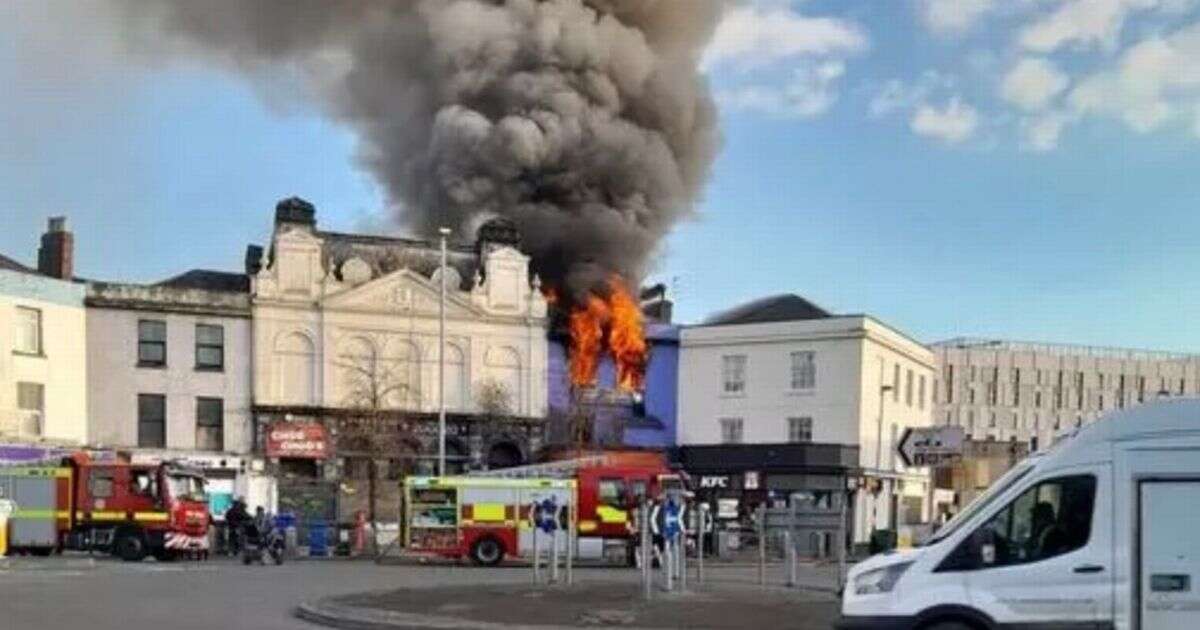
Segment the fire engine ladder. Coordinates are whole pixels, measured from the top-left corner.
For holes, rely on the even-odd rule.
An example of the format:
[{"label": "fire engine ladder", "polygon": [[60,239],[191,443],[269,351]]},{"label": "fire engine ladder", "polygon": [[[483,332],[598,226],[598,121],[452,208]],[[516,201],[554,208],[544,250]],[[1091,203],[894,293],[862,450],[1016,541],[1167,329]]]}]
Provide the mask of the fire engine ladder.
[{"label": "fire engine ladder", "polygon": [[604,455],[595,455],[569,460],[522,466],[495,470],[472,472],[468,476],[484,478],[523,479],[534,478],[565,478],[574,476],[577,470],[581,468],[605,465],[609,459]]}]

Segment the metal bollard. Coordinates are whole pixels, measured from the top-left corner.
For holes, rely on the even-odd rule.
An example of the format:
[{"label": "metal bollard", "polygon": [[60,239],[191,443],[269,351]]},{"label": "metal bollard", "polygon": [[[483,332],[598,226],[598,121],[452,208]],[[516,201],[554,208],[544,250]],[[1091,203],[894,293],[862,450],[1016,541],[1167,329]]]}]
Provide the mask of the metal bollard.
[{"label": "metal bollard", "polygon": [[798,581],[797,570],[797,554],[791,531],[787,530],[783,531],[785,550],[785,557],[788,564],[788,568],[787,587],[795,587]]},{"label": "metal bollard", "polygon": [[700,520],[697,537],[698,537],[697,578],[698,583],[703,584],[704,580],[704,568],[705,542],[706,532],[709,515],[709,508],[707,503],[701,503]]},{"label": "metal bollard", "polygon": [[766,529],[765,525],[766,513],[766,503],[759,505],[757,511],[758,515],[757,524],[758,543],[759,551],[758,581],[761,586],[766,586]]},{"label": "metal bollard", "polygon": [[535,585],[541,585],[541,568],[540,564],[541,556],[539,533],[538,529],[535,525],[532,530],[533,562],[533,572]]},{"label": "metal bollard", "polygon": [[665,583],[665,590],[671,593],[674,589],[674,579],[672,567],[674,563],[673,552],[673,542],[669,539],[664,539],[662,567],[664,571]]},{"label": "metal bollard", "polygon": [[680,535],[678,564],[679,566],[679,583],[681,592],[686,592],[688,587],[687,584],[688,575],[687,570],[687,538],[686,533]]},{"label": "metal bollard", "polygon": [[556,584],[559,580],[559,531],[556,527],[551,534],[551,542],[552,546],[551,553],[551,569],[550,582]]},{"label": "metal bollard", "polygon": [[567,585],[573,585],[573,565],[577,540],[575,533],[575,528],[574,519],[569,518],[568,527],[566,531],[567,546],[566,551],[566,581]]},{"label": "metal bollard", "polygon": [[649,520],[649,505],[643,500],[639,510],[639,526],[641,541],[641,563],[643,590],[644,598],[648,600],[652,597],[652,556]]}]

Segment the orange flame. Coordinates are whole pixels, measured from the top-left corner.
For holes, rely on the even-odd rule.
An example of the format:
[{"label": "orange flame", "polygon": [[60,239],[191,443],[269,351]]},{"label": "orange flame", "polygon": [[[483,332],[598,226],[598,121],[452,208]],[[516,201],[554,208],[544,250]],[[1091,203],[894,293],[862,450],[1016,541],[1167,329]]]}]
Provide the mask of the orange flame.
[{"label": "orange flame", "polygon": [[571,380],[573,385],[588,387],[595,385],[600,353],[603,340],[603,327],[609,316],[609,310],[604,301],[595,295],[590,295],[584,307],[576,306],[569,317],[569,326],[571,334],[570,365]]},{"label": "orange flame", "polygon": [[[595,294],[589,295],[585,303],[573,307],[568,319],[571,336],[570,349],[570,373],[572,385],[579,387],[591,387],[596,384],[599,361],[606,344],[617,368],[617,386],[624,391],[634,392],[644,390],[645,370],[648,358],[648,348],[644,334],[643,317],[639,306],[621,279],[615,275],[609,279],[609,296],[603,297]],[[557,301],[557,294],[551,291],[552,299]]]},{"label": "orange flame", "polygon": [[636,392],[644,390],[645,369],[648,357],[641,309],[620,280],[614,276],[609,283],[611,291],[608,302],[612,313],[608,343],[617,368],[617,384],[623,391]]}]

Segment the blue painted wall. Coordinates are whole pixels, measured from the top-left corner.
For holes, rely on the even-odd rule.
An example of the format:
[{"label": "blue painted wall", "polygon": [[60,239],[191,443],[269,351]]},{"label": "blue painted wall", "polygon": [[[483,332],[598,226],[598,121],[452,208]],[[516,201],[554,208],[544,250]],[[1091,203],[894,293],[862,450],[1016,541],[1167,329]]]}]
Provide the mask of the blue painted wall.
[{"label": "blue painted wall", "polygon": [[[647,322],[647,337],[651,347],[650,360],[647,369],[644,399],[644,415],[635,415],[625,428],[624,442],[627,446],[646,448],[662,448],[674,446],[676,441],[679,346],[679,326]],[[570,387],[567,365],[566,339],[552,336],[549,343],[548,392],[551,417],[567,414],[570,404]],[[600,387],[611,388],[615,383],[615,367],[610,357],[601,362],[598,377]]]}]

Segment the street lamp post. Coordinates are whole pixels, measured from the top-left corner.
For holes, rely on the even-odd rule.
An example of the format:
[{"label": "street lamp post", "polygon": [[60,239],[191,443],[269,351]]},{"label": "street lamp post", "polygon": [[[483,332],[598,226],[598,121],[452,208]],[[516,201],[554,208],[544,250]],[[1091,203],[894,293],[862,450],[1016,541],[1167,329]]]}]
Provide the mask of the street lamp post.
[{"label": "street lamp post", "polygon": [[447,246],[447,238],[451,232],[449,228],[443,227],[439,229],[440,239],[440,258],[441,262],[440,273],[439,328],[438,376],[439,380],[438,393],[439,400],[438,433],[438,477],[446,476],[446,419],[445,396],[445,318],[446,296]]}]

